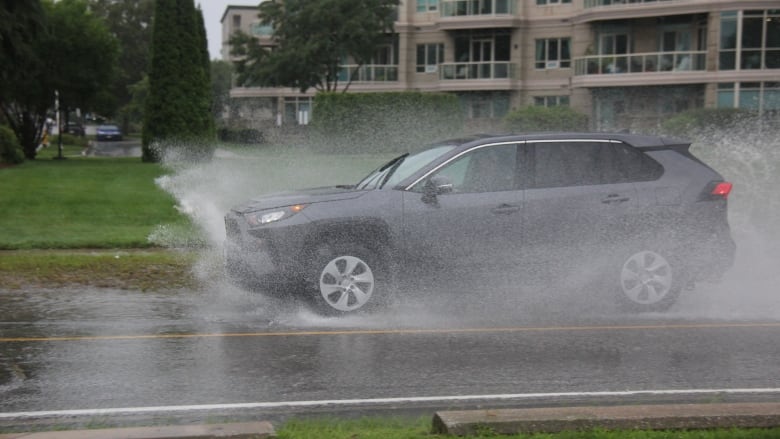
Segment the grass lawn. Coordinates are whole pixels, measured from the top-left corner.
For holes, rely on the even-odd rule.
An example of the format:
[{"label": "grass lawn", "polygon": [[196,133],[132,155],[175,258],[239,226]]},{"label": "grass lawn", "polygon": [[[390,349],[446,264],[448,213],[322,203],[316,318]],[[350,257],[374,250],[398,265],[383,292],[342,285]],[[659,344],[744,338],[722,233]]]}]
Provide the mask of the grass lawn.
[{"label": "grass lawn", "polygon": [[[71,156],[64,160],[52,160],[43,155],[39,159],[0,170],[0,249],[63,248],[117,248],[150,247],[147,237],[155,226],[163,224],[185,229],[189,227],[189,220],[176,210],[174,198],[155,186],[154,179],[166,172],[159,164],[142,163],[138,158],[89,158]],[[45,153],[56,155],[56,148],[50,148]]]},{"label": "grass lawn", "polygon": [[[430,434],[431,426],[430,417],[422,417],[417,419],[395,418],[368,418],[356,420],[291,420],[276,429],[279,439],[338,439],[349,438],[372,439],[421,439],[444,438],[449,436]],[[733,429],[676,431],[602,431],[564,432],[552,434],[533,434],[499,435],[487,429],[480,435],[469,437],[480,438],[537,439],[759,439],[780,438],[780,428],[772,429]]]}]

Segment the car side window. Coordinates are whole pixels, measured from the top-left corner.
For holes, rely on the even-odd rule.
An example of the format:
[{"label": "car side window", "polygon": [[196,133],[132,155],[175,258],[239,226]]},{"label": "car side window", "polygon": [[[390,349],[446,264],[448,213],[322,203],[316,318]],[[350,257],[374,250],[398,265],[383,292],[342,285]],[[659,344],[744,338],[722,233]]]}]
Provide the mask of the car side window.
[{"label": "car side window", "polygon": [[650,157],[634,148],[622,143],[614,144],[616,158],[615,167],[623,170],[624,181],[647,181],[659,179],[663,172],[663,167]]},{"label": "car side window", "polygon": [[531,187],[538,188],[564,187],[607,184],[628,181],[627,171],[616,150],[611,142],[588,142],[563,141],[559,142],[540,142],[534,143],[533,154],[534,169]]},{"label": "car side window", "polygon": [[459,193],[497,192],[517,189],[516,177],[517,173],[517,144],[490,146],[476,149],[448,164],[434,174],[446,177],[453,183],[453,192]]},{"label": "car side window", "polygon": [[599,141],[585,142],[563,141],[559,142],[533,142],[533,171],[530,187],[537,188],[563,187],[607,184],[658,179],[663,171],[661,165],[633,147],[620,143]]}]

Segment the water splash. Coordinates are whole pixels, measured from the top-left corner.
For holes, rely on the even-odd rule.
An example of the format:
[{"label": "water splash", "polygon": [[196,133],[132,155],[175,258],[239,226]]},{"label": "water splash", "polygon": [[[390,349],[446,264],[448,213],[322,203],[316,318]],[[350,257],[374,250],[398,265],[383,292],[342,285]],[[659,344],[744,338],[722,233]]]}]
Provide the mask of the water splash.
[{"label": "water splash", "polygon": [[[775,128],[757,120],[741,122],[740,126],[724,127],[692,133],[694,154],[717,170],[735,186],[729,200],[730,221],[738,249],[736,262],[720,283],[700,283],[696,290],[683,292],[679,303],[664,315],[669,318],[766,319],[780,319],[780,298],[776,286],[780,279],[777,270],[780,265],[780,197],[777,192],[780,182],[780,134]],[[178,209],[189,216],[201,229],[208,245],[196,266],[196,273],[209,289],[225,292],[235,292],[236,288],[228,287],[221,275],[221,257],[224,234],[223,216],[228,209],[256,195],[281,190],[352,182],[387,158],[374,155],[326,155],[307,152],[230,151],[218,150],[212,161],[195,163],[167,163],[172,173],[157,180],[157,184],[178,199]],[[297,325],[334,324],[332,319],[316,318],[305,311],[297,311],[285,318]],[[173,241],[172,231],[161,228],[152,233],[156,242]],[[558,314],[566,313],[573,308],[557,301],[547,309],[561,309]],[[359,326],[367,323],[363,318],[342,320]],[[399,324],[405,322],[387,314],[382,319]],[[428,310],[438,309],[434,299]],[[428,314],[425,318],[437,322],[436,317]],[[368,320],[376,322],[378,317],[374,314]],[[590,294],[583,285],[582,294]],[[644,318],[658,318],[658,315],[648,315]],[[573,278],[567,285],[578,282]]]}]

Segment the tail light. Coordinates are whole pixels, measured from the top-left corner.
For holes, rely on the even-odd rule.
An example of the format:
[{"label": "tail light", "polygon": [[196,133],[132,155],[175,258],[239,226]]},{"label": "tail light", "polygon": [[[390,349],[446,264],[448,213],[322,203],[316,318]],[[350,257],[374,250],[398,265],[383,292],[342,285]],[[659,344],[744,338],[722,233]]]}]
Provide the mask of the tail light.
[{"label": "tail light", "polygon": [[713,181],[706,187],[700,196],[700,201],[717,200],[723,200],[727,199],[732,189],[732,183],[723,181]]},{"label": "tail light", "polygon": [[720,197],[726,199],[730,193],[733,185],[729,182],[720,182],[715,185],[711,192],[711,196]]}]

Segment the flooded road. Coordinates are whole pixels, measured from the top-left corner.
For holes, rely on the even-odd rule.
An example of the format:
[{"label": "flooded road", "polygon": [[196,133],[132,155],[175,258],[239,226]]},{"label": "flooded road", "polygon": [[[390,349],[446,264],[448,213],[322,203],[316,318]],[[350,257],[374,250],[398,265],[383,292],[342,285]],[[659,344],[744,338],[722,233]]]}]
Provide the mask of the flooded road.
[{"label": "flooded road", "polygon": [[[214,409],[224,414],[236,409],[282,409],[286,403],[326,406],[334,401],[391,401],[392,408],[516,404],[534,394],[534,404],[559,404],[571,399],[588,401],[597,396],[672,399],[717,398],[721,400],[779,397],[780,323],[776,297],[755,297],[748,308],[749,291],[707,287],[687,293],[669,314],[625,315],[582,295],[582,291],[561,292],[554,300],[523,300],[511,294],[489,300],[400,300],[384,312],[341,318],[321,318],[302,307],[216,283],[199,291],[140,292],[103,289],[0,291],[0,423],[35,417],[75,415],[77,409],[90,416],[144,408],[211,415]],[[722,392],[739,388],[738,396]]]}]

